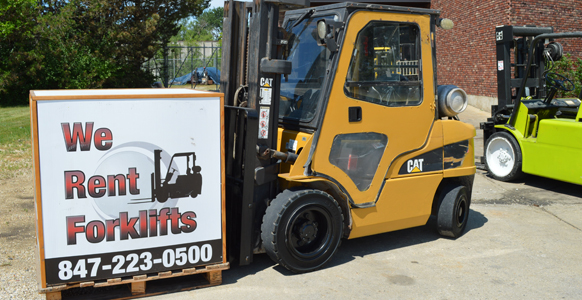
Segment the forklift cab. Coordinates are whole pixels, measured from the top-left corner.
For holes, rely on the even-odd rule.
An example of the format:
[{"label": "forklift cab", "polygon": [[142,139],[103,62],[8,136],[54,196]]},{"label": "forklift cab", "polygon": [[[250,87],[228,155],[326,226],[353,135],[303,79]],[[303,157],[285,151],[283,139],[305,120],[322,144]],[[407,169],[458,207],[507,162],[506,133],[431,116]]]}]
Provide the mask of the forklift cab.
[{"label": "forklift cab", "polygon": [[[307,151],[307,161],[302,165],[301,176],[315,172],[332,179],[348,198],[352,206],[373,206],[379,199],[386,184],[385,179],[398,174],[392,162],[410,149],[419,149],[426,145],[435,121],[435,76],[433,72],[433,45],[426,39],[423,43],[421,32],[428,38],[435,18],[429,14],[411,14],[400,12],[365,11],[360,8],[341,5],[319,7],[308,17],[301,20],[301,16],[313,8],[287,12],[283,27],[291,29],[291,44],[288,59],[294,63],[291,75],[281,77],[281,103],[289,101],[284,91],[293,91],[297,106],[302,113],[302,118],[292,118],[297,115],[281,107],[280,124],[282,128],[294,129],[290,124],[299,125],[299,132],[315,131],[311,138],[311,147],[305,149],[306,142],[299,140],[296,152]],[[324,20],[339,47],[333,51],[317,37],[317,24]],[[312,55],[300,55],[301,60],[294,61],[302,47],[309,47]],[[443,147],[442,140],[435,142]]]}]

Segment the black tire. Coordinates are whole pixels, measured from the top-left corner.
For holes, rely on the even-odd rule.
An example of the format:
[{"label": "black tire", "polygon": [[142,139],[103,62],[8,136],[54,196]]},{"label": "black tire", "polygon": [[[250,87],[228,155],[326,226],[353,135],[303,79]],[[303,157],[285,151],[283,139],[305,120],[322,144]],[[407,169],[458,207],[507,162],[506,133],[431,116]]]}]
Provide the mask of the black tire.
[{"label": "black tire", "polygon": [[193,187],[193,189],[190,195],[191,198],[195,198],[199,195],[201,194],[202,180],[202,176],[199,174],[194,174],[192,175],[191,175],[193,179],[191,183],[191,187]]},{"label": "black tire", "polygon": [[437,229],[440,234],[448,237],[457,238],[462,235],[466,227],[469,215],[470,199],[467,193],[467,189],[465,186],[449,185],[444,187],[441,192],[437,217]]},{"label": "black tire", "polygon": [[506,132],[496,132],[490,136],[485,145],[485,166],[490,175],[494,178],[501,181],[511,181],[523,177],[522,166],[522,153],[519,145],[515,138],[510,134]]},{"label": "black tire", "polygon": [[159,203],[164,203],[168,200],[169,196],[169,195],[165,188],[161,187],[157,190],[156,195],[156,197]]},{"label": "black tire", "polygon": [[305,189],[296,191],[286,190],[279,194],[266,209],[261,228],[261,235],[266,253],[276,262],[293,272],[298,273],[310,272],[319,269],[331,259],[340,244],[343,228],[343,217],[340,207],[333,197],[326,193],[318,190]]}]

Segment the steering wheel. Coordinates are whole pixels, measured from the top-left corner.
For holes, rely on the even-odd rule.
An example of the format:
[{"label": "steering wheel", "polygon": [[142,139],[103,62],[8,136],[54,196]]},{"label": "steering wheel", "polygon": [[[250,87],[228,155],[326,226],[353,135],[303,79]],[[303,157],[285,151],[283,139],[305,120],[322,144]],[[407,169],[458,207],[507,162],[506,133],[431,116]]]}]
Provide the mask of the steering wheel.
[{"label": "steering wheel", "polygon": [[550,87],[553,87],[559,90],[566,91],[570,91],[574,90],[575,86],[573,82],[571,80],[564,76],[560,74],[556,73],[547,73],[545,77],[546,81],[548,83]]}]

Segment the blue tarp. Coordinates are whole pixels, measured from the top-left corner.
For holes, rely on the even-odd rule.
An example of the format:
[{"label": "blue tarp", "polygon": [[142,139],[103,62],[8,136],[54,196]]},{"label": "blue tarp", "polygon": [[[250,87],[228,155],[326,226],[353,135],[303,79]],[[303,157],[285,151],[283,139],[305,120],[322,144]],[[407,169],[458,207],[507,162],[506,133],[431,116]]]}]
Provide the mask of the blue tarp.
[{"label": "blue tarp", "polygon": [[214,67],[199,67],[191,73],[185,75],[174,79],[170,81],[172,85],[179,85],[190,84],[194,73],[197,73],[198,82],[194,82],[194,84],[199,83],[204,76],[206,71],[208,78],[212,80],[215,84],[220,84],[220,70]]}]

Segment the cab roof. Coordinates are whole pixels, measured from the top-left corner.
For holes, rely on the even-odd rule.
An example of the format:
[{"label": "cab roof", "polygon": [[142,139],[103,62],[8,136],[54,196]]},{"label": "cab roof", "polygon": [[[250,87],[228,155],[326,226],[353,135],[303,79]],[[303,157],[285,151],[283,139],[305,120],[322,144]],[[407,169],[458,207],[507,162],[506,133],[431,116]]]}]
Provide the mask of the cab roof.
[{"label": "cab roof", "polygon": [[[302,13],[308,10],[314,9],[317,11],[345,9],[352,11],[355,10],[362,10],[385,11],[406,13],[419,14],[428,14],[437,16],[440,15],[440,11],[438,10],[423,8],[392,5],[378,4],[377,2],[373,4],[368,3],[356,2],[351,1],[349,2],[343,2],[330,4],[319,6],[314,6],[295,10],[287,12],[288,16],[290,14]],[[312,4],[316,4],[318,2],[312,2]],[[390,3],[395,3],[391,1]]]}]

